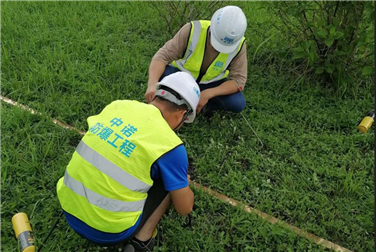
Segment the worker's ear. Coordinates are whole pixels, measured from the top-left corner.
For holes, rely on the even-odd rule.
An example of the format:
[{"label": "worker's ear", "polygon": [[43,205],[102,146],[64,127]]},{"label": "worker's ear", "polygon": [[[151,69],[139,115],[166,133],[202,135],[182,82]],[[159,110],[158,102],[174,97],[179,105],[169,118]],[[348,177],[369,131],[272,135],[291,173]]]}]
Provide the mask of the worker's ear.
[{"label": "worker's ear", "polygon": [[178,124],[173,130],[176,132],[177,130],[183,126],[184,122],[186,119],[188,115],[188,111],[186,110],[177,110],[175,114],[176,115],[175,119],[177,120]]},{"label": "worker's ear", "polygon": [[176,119],[180,122],[186,119],[187,115],[188,115],[188,111],[186,110],[177,110],[176,117]]}]

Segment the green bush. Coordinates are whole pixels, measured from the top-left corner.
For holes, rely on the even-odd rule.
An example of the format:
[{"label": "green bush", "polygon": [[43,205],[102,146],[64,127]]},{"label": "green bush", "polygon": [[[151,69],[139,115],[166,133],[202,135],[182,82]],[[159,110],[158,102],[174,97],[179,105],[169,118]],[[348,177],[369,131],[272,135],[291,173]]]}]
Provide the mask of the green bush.
[{"label": "green bush", "polygon": [[268,10],[278,16],[282,22],[277,29],[285,33],[289,42],[288,45],[292,51],[291,57],[294,69],[292,70],[300,75],[311,76],[318,78],[320,82],[333,88],[340,97],[344,94],[351,88],[355,95],[357,90],[372,75],[374,67],[373,59],[374,51],[374,2],[316,1],[303,1],[299,2],[273,2],[268,5]]},{"label": "green bush", "polygon": [[151,5],[155,10],[160,18],[160,20],[166,24],[166,28],[168,39],[175,35],[178,30],[187,23],[194,20],[210,20],[212,16],[216,10],[223,7],[227,5],[225,1],[206,1],[208,2],[194,1],[179,0],[177,1],[151,2]]}]

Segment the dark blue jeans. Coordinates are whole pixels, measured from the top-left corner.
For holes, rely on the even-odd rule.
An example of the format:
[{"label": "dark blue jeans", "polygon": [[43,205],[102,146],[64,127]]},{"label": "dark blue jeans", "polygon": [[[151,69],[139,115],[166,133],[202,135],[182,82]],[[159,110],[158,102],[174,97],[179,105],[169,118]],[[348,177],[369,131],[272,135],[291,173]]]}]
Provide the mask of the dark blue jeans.
[{"label": "dark blue jeans", "polygon": [[[241,91],[236,93],[228,95],[218,96],[213,98],[209,100],[206,106],[206,111],[209,112],[219,110],[223,110],[238,113],[245,109],[245,99]],[[220,85],[224,82],[228,80],[227,78],[222,80],[207,84],[199,84],[200,92],[207,89],[216,87]],[[177,68],[169,65],[167,65],[165,70],[160,79],[160,80],[169,75],[176,72],[181,71]]]}]

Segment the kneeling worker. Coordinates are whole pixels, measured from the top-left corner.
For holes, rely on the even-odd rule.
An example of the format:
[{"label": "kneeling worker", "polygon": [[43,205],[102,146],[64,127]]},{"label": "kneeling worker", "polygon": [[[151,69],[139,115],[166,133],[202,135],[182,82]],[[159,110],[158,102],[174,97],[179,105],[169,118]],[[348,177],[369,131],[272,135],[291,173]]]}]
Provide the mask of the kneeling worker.
[{"label": "kneeling worker", "polygon": [[191,73],[199,85],[201,91],[201,95],[197,110],[199,114],[202,109],[203,114],[210,117],[218,110],[223,110],[238,113],[245,109],[245,99],[241,91],[243,90],[247,79],[247,60],[246,45],[244,35],[247,25],[247,21],[244,13],[238,6],[227,6],[216,11],[211,20],[201,20],[193,21],[183,26],[176,35],[163,46],[154,56],[149,67],[149,74],[148,87],[145,94],[146,103],[152,101],[156,91],[156,83],[162,78],[172,73],[180,71]]},{"label": "kneeling worker", "polygon": [[181,127],[184,122],[192,123],[196,115],[196,109],[200,96],[199,88],[192,76],[188,73],[180,72],[166,77],[157,84],[156,98],[149,104],[141,103],[136,101],[122,100],[115,101],[105,107],[101,113],[87,118],[89,129],[77,147],[66,169],[64,177],[59,180],[57,186],[57,194],[68,223],[78,234],[97,244],[108,246],[129,241],[126,247],[126,251],[151,251],[156,242],[154,238],[157,224],[172,202],[176,211],[183,216],[189,214],[192,210],[194,202],[194,196],[189,186],[189,181],[187,173],[188,161],[186,150],[182,142],[174,131]]}]

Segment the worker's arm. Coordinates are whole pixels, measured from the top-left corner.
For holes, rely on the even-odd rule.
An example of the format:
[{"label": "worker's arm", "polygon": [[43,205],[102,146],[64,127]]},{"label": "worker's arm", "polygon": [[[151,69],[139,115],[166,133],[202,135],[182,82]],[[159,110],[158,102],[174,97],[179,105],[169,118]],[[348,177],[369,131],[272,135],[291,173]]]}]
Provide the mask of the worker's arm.
[{"label": "worker's arm", "polygon": [[154,55],[149,67],[149,72],[148,87],[145,96],[146,102],[148,103],[152,101],[155,95],[156,91],[156,83],[158,82],[164,71],[166,66],[167,65],[174,61],[182,58],[185,51],[187,47],[188,38],[190,33],[191,27],[191,23],[188,23],[182,27],[171,40],[167,41],[163,47],[159,49],[157,53]]},{"label": "worker's arm", "polygon": [[229,80],[216,87],[207,89],[203,91],[201,91],[200,95],[200,99],[199,103],[197,107],[197,113],[201,113],[200,112],[202,108],[206,103],[207,105],[208,100],[214,97],[219,96],[232,94],[238,92],[239,90],[237,86],[233,80]]},{"label": "worker's arm", "polygon": [[171,198],[175,209],[180,215],[185,216],[191,213],[193,208],[194,202],[194,195],[189,186],[187,186],[187,187],[173,191],[170,191]]},{"label": "worker's arm", "polygon": [[149,74],[148,87],[145,94],[145,99],[147,103],[150,103],[154,98],[156,91],[156,85],[163,73],[167,64],[164,62],[156,60],[152,60],[149,67]]},{"label": "worker's arm", "polygon": [[163,155],[156,161],[152,169],[153,170],[158,172],[151,176],[159,174],[163,181],[165,190],[169,192],[173,203],[177,212],[182,215],[187,215],[192,211],[194,199],[193,193],[189,186],[189,177],[187,174],[189,164],[185,146],[182,144]]}]

